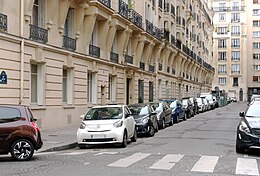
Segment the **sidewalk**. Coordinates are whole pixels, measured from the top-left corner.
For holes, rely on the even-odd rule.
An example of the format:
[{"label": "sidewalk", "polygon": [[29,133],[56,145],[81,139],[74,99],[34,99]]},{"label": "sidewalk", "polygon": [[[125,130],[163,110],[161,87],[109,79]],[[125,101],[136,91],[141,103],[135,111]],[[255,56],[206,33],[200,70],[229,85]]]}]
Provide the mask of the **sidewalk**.
[{"label": "sidewalk", "polygon": [[47,130],[41,130],[41,135],[43,142],[43,147],[36,152],[46,152],[63,150],[73,148],[77,146],[77,136],[76,134],[79,127],[79,125],[74,125],[67,127],[63,128]]}]

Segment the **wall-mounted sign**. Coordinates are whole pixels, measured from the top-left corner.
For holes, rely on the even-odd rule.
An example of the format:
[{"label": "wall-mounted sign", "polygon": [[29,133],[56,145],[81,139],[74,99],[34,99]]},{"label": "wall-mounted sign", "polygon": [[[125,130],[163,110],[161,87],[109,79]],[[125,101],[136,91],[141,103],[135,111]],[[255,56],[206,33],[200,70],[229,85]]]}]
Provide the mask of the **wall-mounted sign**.
[{"label": "wall-mounted sign", "polygon": [[5,71],[2,71],[0,75],[0,84],[7,84],[7,75]]}]

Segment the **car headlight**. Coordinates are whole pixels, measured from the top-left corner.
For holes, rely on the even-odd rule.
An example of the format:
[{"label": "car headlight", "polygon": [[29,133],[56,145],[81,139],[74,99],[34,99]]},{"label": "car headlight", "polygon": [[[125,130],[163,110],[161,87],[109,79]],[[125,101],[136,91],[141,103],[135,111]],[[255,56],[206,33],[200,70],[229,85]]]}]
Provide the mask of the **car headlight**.
[{"label": "car headlight", "polygon": [[163,112],[159,112],[158,114],[157,112],[157,119],[160,119],[160,117],[162,113]]},{"label": "car headlight", "polygon": [[83,121],[80,126],[80,129],[85,129],[86,125]]},{"label": "car headlight", "polygon": [[250,133],[250,130],[246,123],[243,121],[242,120],[239,126],[239,130],[243,132]]},{"label": "car headlight", "polygon": [[148,123],[149,119],[149,116],[144,116],[146,117],[143,117],[142,121],[144,124]]},{"label": "car headlight", "polygon": [[117,128],[117,127],[121,127],[123,125],[123,121],[121,120],[120,120],[116,122],[112,125]]},{"label": "car headlight", "polygon": [[175,114],[176,113],[175,109],[176,108],[172,109],[172,114]]}]

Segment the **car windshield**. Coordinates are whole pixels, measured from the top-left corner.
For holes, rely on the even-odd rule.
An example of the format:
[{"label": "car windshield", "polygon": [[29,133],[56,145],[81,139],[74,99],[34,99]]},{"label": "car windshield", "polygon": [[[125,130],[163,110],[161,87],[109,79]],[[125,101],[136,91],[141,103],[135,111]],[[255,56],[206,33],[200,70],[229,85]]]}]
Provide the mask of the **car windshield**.
[{"label": "car windshield", "polygon": [[246,116],[249,117],[258,117],[259,119],[260,115],[260,105],[259,104],[257,105],[253,105],[249,106],[248,111],[247,109]]},{"label": "car windshield", "polygon": [[159,112],[163,110],[162,104],[160,103],[152,103],[151,105],[156,112]]},{"label": "car windshield", "polygon": [[172,109],[177,107],[177,102],[175,101],[170,104],[170,108],[172,108]]},{"label": "car windshield", "polygon": [[188,105],[188,100],[186,99],[182,101],[183,105]]},{"label": "car windshield", "polygon": [[129,106],[129,108],[132,114],[135,115],[147,115],[148,113],[148,106]]},{"label": "car windshield", "polygon": [[103,107],[101,108],[93,108],[88,111],[84,118],[84,120],[106,120],[117,119],[121,119],[122,117],[122,108],[120,107]]},{"label": "car windshield", "polygon": [[213,98],[212,95],[202,95],[202,97],[204,97],[208,100],[210,101],[214,99]]}]

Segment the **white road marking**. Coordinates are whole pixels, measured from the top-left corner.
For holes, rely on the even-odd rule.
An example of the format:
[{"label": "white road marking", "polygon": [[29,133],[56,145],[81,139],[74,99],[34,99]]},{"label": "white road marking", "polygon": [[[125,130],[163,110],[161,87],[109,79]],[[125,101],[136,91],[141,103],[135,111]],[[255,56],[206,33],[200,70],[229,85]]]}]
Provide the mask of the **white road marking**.
[{"label": "white road marking", "polygon": [[42,152],[38,153],[33,154],[37,156],[44,155],[50,155],[58,153],[59,152]]},{"label": "white road marking", "polygon": [[217,164],[219,157],[217,156],[201,156],[199,160],[193,167],[191,170],[191,171],[200,172],[211,172],[211,174],[214,170],[216,164]]},{"label": "white road marking", "polygon": [[86,163],[83,164],[86,165],[90,164],[90,162],[86,162]]},{"label": "white road marking", "polygon": [[82,152],[74,151],[76,152],[63,153],[57,154],[59,155],[70,156],[77,155],[81,155],[86,153],[90,153],[90,151],[80,151]]},{"label": "white road marking", "polygon": [[108,165],[108,166],[115,167],[127,167],[138,161],[139,161],[149,156],[150,155],[152,154],[140,153],[136,153],[130,156],[119,160],[115,162]]},{"label": "white road marking", "polygon": [[180,161],[180,160],[183,156],[183,155],[167,154],[167,155],[162,158],[162,159],[155,163],[149,168],[154,169],[161,169],[170,170],[176,163]]},{"label": "white road marking", "polygon": [[257,160],[255,159],[242,158],[238,158],[237,161],[236,170],[236,174],[247,175],[256,175],[258,176],[259,174],[258,166],[257,164]]},{"label": "white road marking", "polygon": [[114,155],[118,153],[119,152],[99,152],[101,153],[93,154],[96,156],[106,154],[110,155]]}]

